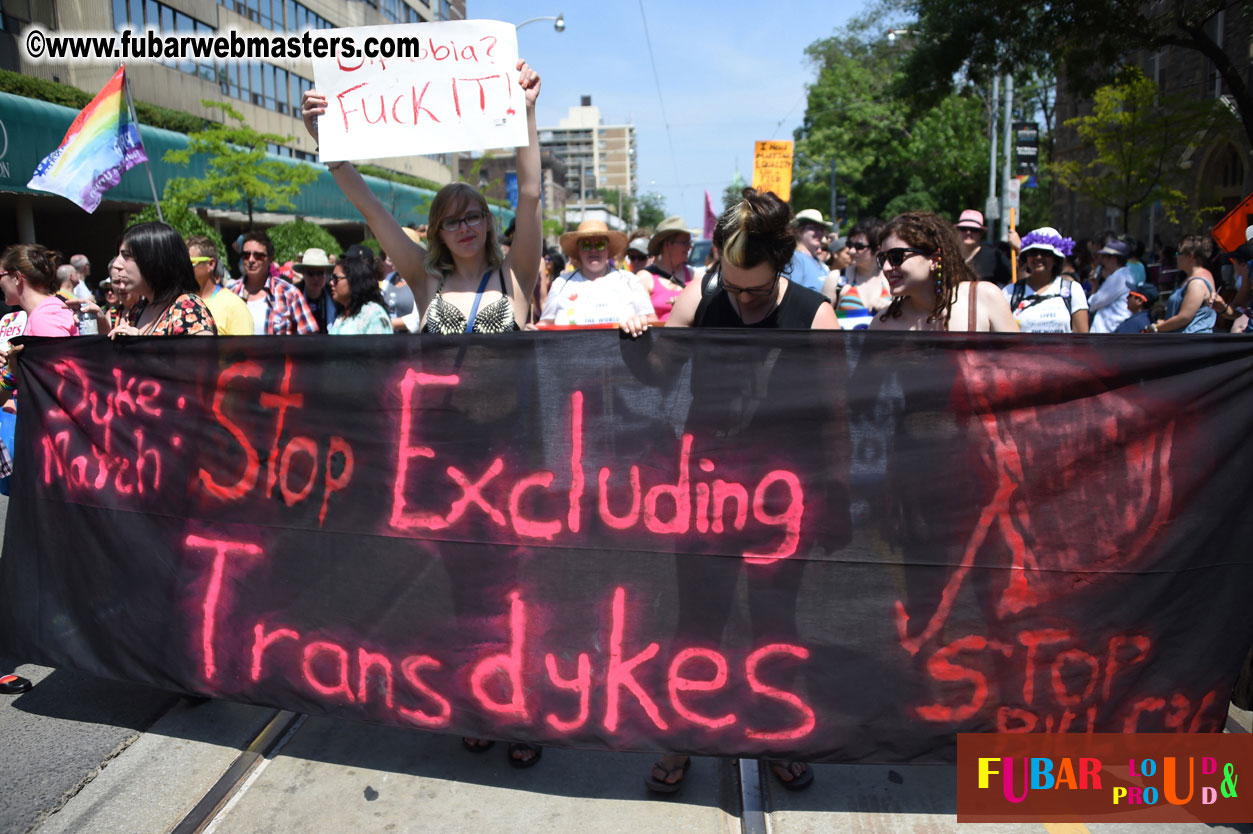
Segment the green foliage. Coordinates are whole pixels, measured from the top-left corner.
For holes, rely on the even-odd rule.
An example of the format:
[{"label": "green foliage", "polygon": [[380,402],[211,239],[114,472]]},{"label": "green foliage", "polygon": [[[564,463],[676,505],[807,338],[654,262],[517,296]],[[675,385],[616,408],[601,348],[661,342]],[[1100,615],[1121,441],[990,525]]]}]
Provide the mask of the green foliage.
[{"label": "green foliage", "polygon": [[298,218],[265,230],[275,246],[275,259],[276,263],[299,260],[308,248],[321,248],[329,254],[340,254],[340,244],[328,231],[302,218]]},{"label": "green foliage", "polygon": [[545,239],[550,239],[558,237],[566,230],[564,220],[557,218],[547,218],[543,220],[542,229],[542,234]]},{"label": "green foliage", "polygon": [[[164,222],[172,226],[185,240],[193,236],[207,236],[213,241],[223,258],[228,251],[222,239],[216,230],[191,208],[184,203],[170,197],[168,191],[162,201],[161,210]],[[129,217],[129,225],[157,221],[158,215],[155,205],[149,205]]]},{"label": "green foliage", "polygon": [[[623,193],[620,189],[603,188],[598,190],[598,194],[608,210],[622,218],[629,219],[632,215],[632,208],[637,200],[628,194]],[[621,198],[621,209],[619,212],[619,202]]]},{"label": "green foliage", "polygon": [[1077,131],[1086,151],[1085,161],[1069,160],[1054,162],[1049,168],[1061,185],[1084,194],[1100,204],[1117,207],[1122,211],[1125,231],[1131,213],[1160,200],[1166,219],[1175,223],[1180,209],[1187,205],[1187,196],[1172,184],[1169,168],[1189,138],[1211,126],[1222,114],[1213,101],[1164,97],[1157,85],[1137,68],[1126,68],[1118,82],[1097,89],[1092,113],[1065,122]]},{"label": "green foliage", "polygon": [[221,110],[226,118],[239,124],[216,123],[188,135],[188,146],[183,149],[167,151],[164,158],[167,162],[186,165],[194,154],[206,153],[209,157],[206,173],[202,178],[172,178],[167,183],[166,192],[173,198],[190,205],[213,205],[229,209],[242,204],[248,213],[249,229],[253,227],[253,212],[263,209],[275,210],[294,207],[292,200],[303,186],[316,180],[319,172],[311,165],[287,163],[267,156],[267,145],[290,141],[290,137],[259,132],[248,126],[241,114],[229,104],[203,99],[202,106]]},{"label": "green foliage", "polygon": [[666,218],[664,198],[659,193],[651,192],[640,196],[637,203],[638,215],[638,227],[651,231]]},{"label": "green foliage", "polygon": [[[94,98],[92,94],[69,85],[24,75],[6,70],[0,70],[0,91],[78,109],[85,107]],[[204,118],[180,111],[154,105],[140,101],[135,101],[136,112],[141,125],[161,128],[183,133],[188,133],[203,128],[207,122]]]},{"label": "green foliage", "polygon": [[1211,37],[1209,24],[1222,9],[1234,15],[1241,6],[1248,20],[1250,5],[1223,0],[1159,0],[1149,3],[1126,0],[908,0],[920,34],[910,56],[901,88],[916,106],[924,106],[952,90],[953,79],[987,80],[994,72],[1018,71],[1025,67],[1058,66],[1072,91],[1085,96],[1115,79],[1120,61],[1138,50],[1154,52],[1168,46],[1196,51],[1221,74],[1232,97],[1249,140],[1253,145],[1253,94],[1243,72],[1244,62],[1232,58],[1239,51],[1225,50]]},{"label": "green foliage", "polygon": [[796,183],[790,200],[795,211],[813,207],[827,214],[830,210],[830,162],[837,163],[837,192],[848,199],[848,217],[875,215],[886,217],[903,210],[932,210],[955,217],[964,208],[984,205],[989,151],[986,106],[972,87],[936,99],[928,108],[913,115],[898,89],[903,66],[903,45],[889,43],[882,35],[893,22],[885,16],[892,11],[881,6],[849,24],[834,36],[812,43],[805,52],[819,74],[810,86],[804,122],[794,135],[797,141]]}]

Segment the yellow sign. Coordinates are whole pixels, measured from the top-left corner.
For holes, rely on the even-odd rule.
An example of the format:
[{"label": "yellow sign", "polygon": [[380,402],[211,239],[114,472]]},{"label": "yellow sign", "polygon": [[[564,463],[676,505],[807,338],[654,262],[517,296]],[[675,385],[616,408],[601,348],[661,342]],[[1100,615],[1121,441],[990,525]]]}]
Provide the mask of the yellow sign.
[{"label": "yellow sign", "polygon": [[757,141],[755,145],[754,167],[752,185],[756,190],[773,192],[786,203],[790,198],[794,143],[790,141]]}]

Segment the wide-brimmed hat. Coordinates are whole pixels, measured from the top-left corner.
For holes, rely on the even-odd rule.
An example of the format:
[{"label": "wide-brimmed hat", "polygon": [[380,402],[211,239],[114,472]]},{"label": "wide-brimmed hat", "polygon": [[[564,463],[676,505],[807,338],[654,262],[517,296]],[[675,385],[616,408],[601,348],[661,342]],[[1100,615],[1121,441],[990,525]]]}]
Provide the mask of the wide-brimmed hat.
[{"label": "wide-brimmed hat", "polygon": [[1054,227],[1042,227],[1029,232],[1021,241],[1020,256],[1024,256],[1031,250],[1047,252],[1055,257],[1060,261],[1069,256],[1073,252],[1074,240],[1063,236]]},{"label": "wide-brimmed hat", "polygon": [[1105,243],[1103,248],[1098,251],[1098,254],[1106,254],[1124,258],[1130,258],[1130,247],[1125,243],[1116,239],[1111,239]]},{"label": "wide-brimmed hat", "polygon": [[679,234],[690,234],[690,230],[680,216],[671,216],[664,219],[657,227],[648,244],[648,255],[657,256],[666,240]]},{"label": "wide-brimmed hat", "polygon": [[831,224],[823,219],[821,212],[815,209],[805,209],[795,215],[794,222],[794,226],[799,229],[808,224],[812,224],[820,226],[830,231]]},{"label": "wide-brimmed hat", "polygon": [[298,270],[304,270],[309,268],[322,269],[329,269],[332,267],[326,252],[320,248],[310,248],[305,251],[300,261],[292,265]]},{"label": "wide-brimmed hat", "polygon": [[955,225],[956,228],[968,228],[981,230],[986,232],[986,227],[983,214],[979,210],[970,209],[962,212],[958,221]]},{"label": "wide-brimmed hat", "polygon": [[559,241],[562,250],[569,258],[579,258],[578,245],[581,240],[587,238],[608,238],[609,258],[619,258],[624,254],[627,243],[627,237],[623,232],[612,230],[601,220],[584,220],[575,231],[562,234]]}]

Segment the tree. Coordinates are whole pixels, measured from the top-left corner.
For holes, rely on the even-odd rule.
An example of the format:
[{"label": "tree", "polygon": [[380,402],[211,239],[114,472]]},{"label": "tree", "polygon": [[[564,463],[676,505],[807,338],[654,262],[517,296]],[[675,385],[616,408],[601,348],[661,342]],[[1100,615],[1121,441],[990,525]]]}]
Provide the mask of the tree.
[{"label": "tree", "polygon": [[1171,186],[1168,168],[1188,139],[1221,117],[1213,101],[1198,100],[1184,101],[1164,96],[1156,84],[1136,68],[1126,68],[1119,82],[1099,88],[1095,93],[1093,113],[1066,121],[1066,126],[1075,128],[1090,154],[1087,161],[1069,160],[1052,163],[1050,167],[1060,184],[1089,196],[1100,204],[1117,207],[1123,213],[1123,229],[1127,232],[1130,213],[1160,200],[1167,218],[1174,222],[1179,208],[1187,204],[1185,193]]},{"label": "tree", "polygon": [[629,220],[632,214],[632,208],[636,202],[634,198],[618,189],[603,188],[598,190],[598,194],[608,209],[616,214],[621,218]]},{"label": "tree", "polygon": [[194,154],[208,154],[205,176],[196,178],[171,178],[166,185],[166,197],[188,205],[212,205],[229,209],[241,205],[247,210],[249,229],[253,228],[255,210],[295,208],[292,200],[304,186],[317,179],[318,171],[310,165],[287,163],[267,157],[267,146],[289,141],[290,137],[258,132],[247,125],[242,116],[229,104],[205,99],[201,103],[206,107],[221,110],[225,118],[239,124],[214,123],[202,130],[189,134],[187,148],[167,151],[163,158],[168,162],[187,165]]},{"label": "tree", "polygon": [[951,91],[954,78],[982,78],[1021,67],[1060,65],[1069,87],[1082,96],[1111,81],[1124,59],[1137,50],[1156,51],[1169,46],[1195,51],[1211,61],[1229,90],[1249,141],[1253,146],[1253,95],[1240,67],[1210,34],[1209,25],[1220,11],[1253,16],[1250,4],[1233,0],[1158,0],[1152,4],[1135,0],[909,0],[921,35],[910,57],[902,87],[919,106]]},{"label": "tree", "polygon": [[799,164],[791,201],[794,209],[816,208],[826,213],[830,211],[830,162],[837,163],[837,193],[847,196],[850,216],[887,215],[900,210],[930,209],[956,216],[963,208],[984,204],[989,149],[987,105],[971,84],[936,99],[927,109],[912,113],[897,84],[903,69],[903,52],[913,47],[902,36],[895,45],[885,38],[893,8],[883,5],[852,21],[834,36],[812,43],[805,51],[818,76],[810,85],[805,117],[795,134]]},{"label": "tree", "polygon": [[[193,236],[207,236],[213,241],[221,257],[225,258],[228,250],[216,229],[210,225],[191,208],[184,203],[171,197],[168,185],[161,203],[161,216],[164,222],[172,226],[185,240]],[[155,205],[149,205],[129,218],[129,225],[159,220]]]},{"label": "tree", "polygon": [[659,193],[651,192],[641,196],[638,200],[637,207],[638,213],[637,222],[639,227],[652,230],[666,218],[664,199]]},{"label": "tree", "polygon": [[341,247],[338,241],[326,230],[302,218],[298,218],[270,228],[266,231],[274,246],[276,262],[298,261],[308,248],[319,248],[330,254],[339,254]]}]

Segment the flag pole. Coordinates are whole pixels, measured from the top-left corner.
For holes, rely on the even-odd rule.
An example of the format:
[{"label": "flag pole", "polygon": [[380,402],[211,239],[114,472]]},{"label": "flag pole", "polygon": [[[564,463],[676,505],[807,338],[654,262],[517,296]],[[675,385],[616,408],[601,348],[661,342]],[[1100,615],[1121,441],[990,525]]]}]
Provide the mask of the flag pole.
[{"label": "flag pole", "polygon": [[[141,128],[134,105],[128,75],[123,73],[123,87],[130,117],[135,126],[137,131]],[[164,221],[149,162],[145,159],[144,164],[159,221]]]}]

